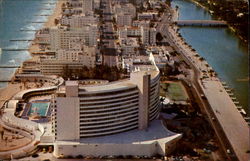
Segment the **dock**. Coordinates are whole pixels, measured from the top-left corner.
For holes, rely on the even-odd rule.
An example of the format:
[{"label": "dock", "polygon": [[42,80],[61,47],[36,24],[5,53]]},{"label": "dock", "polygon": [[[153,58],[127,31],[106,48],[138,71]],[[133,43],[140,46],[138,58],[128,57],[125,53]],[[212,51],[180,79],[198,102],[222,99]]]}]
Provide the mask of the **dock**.
[{"label": "dock", "polygon": [[17,49],[13,48],[14,49],[10,48],[2,48],[2,51],[28,51],[30,49],[26,48],[21,48]]},{"label": "dock", "polygon": [[39,10],[53,10],[53,8],[42,8]]},{"label": "dock", "polygon": [[2,83],[7,82],[11,82],[11,80],[2,80],[0,79],[1,84]]},{"label": "dock", "polygon": [[39,30],[37,30],[25,29],[20,29],[20,31],[24,31],[27,32],[31,31],[35,32]]},{"label": "dock", "polygon": [[57,3],[53,2],[48,3],[45,2],[41,4],[47,4],[52,5]]},{"label": "dock", "polygon": [[51,16],[48,14],[41,14],[39,15],[33,15],[36,16]]},{"label": "dock", "polygon": [[45,23],[47,21],[27,21],[27,23]]},{"label": "dock", "polygon": [[8,40],[11,41],[34,41],[30,39],[10,39],[12,40]]},{"label": "dock", "polygon": [[0,68],[20,68],[20,65],[0,65]]}]

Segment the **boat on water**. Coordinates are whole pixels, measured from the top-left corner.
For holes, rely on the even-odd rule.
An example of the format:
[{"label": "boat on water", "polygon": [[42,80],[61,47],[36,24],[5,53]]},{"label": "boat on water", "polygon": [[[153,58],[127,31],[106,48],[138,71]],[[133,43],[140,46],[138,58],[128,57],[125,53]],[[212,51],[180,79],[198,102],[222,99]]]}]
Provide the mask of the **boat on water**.
[{"label": "boat on water", "polygon": [[2,48],[0,48],[0,56],[2,53]]}]

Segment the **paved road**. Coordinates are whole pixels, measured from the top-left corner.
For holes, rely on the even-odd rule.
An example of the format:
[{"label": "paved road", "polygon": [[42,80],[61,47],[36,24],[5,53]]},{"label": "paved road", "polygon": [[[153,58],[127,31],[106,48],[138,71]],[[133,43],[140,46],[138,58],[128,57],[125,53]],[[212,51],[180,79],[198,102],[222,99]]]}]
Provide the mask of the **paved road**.
[{"label": "paved road", "polygon": [[[229,141],[227,138],[227,136],[223,130],[222,126],[218,120],[216,115],[207,99],[205,99],[200,96],[204,95],[204,90],[201,84],[200,79],[203,75],[203,71],[207,70],[206,64],[204,67],[204,63],[199,63],[200,60],[194,60],[195,58],[190,54],[191,50],[187,50],[186,51],[187,47],[183,47],[183,44],[179,44],[182,42],[177,39],[177,37],[173,35],[175,31],[171,29],[170,31],[172,22],[177,18],[175,16],[174,18],[170,15],[174,15],[170,8],[167,8],[167,12],[163,14],[161,22],[157,24],[157,31],[161,33],[167,39],[169,43],[177,52],[181,54],[181,55],[185,61],[194,71],[194,72],[191,76],[191,80],[185,80],[189,83],[193,85],[191,89],[194,93],[194,95],[202,111],[206,113],[209,121],[215,131],[216,134],[221,144],[224,151],[228,158],[226,159],[233,161],[237,160],[233,150]],[[220,83],[217,77],[211,77],[207,80],[210,81],[217,81]],[[232,153],[228,154],[227,155],[228,148]]]},{"label": "paved road", "polygon": [[116,66],[117,64],[117,53],[115,44],[116,34],[114,30],[113,21],[113,17],[111,0],[101,0],[102,11],[103,19],[102,17],[103,24],[101,30],[101,51],[103,55],[103,59],[104,64],[106,64],[110,66]]}]

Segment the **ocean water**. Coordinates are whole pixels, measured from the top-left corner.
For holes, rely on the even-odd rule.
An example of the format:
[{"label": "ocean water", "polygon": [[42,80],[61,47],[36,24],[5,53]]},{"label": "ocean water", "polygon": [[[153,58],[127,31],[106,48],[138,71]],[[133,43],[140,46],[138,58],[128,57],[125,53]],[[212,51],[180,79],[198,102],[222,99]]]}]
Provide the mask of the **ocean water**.
[{"label": "ocean water", "polygon": [[[46,21],[48,17],[46,16],[38,16],[44,14],[48,15],[53,13],[53,8],[54,10],[56,0],[0,0],[0,48],[4,49],[8,48],[9,49],[19,49],[28,48],[31,42],[25,41],[9,41],[19,39],[25,40],[29,40],[34,38],[35,31],[20,31],[21,29],[30,30],[36,30],[42,28],[43,23],[31,23],[38,21]],[[31,57],[29,51],[4,51],[0,52],[0,66],[7,65],[20,65],[24,61]],[[7,80],[11,78],[14,73],[16,69],[14,68],[0,68],[0,80]],[[6,83],[0,82],[0,88],[6,86]],[[46,10],[50,8],[52,10]],[[47,4],[52,3],[54,4]]]},{"label": "ocean water", "polygon": [[[186,41],[189,44],[203,57],[207,60],[209,64],[213,67],[218,74],[219,78],[227,83],[229,87],[234,89],[234,93],[237,99],[244,108],[248,111],[248,92],[249,88],[247,79],[248,77],[248,48],[247,44],[242,41],[232,32],[228,28],[204,27],[181,27],[180,32],[182,36]],[[207,11],[200,7],[194,4],[189,1],[183,0],[173,0],[171,4],[173,8],[177,5],[179,8],[179,20],[209,20],[213,18]]]}]

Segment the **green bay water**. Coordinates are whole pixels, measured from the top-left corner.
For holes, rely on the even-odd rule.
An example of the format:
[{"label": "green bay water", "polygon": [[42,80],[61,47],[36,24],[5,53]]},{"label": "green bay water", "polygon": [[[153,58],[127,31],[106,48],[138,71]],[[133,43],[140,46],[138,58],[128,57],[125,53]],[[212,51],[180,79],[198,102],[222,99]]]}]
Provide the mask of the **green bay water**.
[{"label": "green bay water", "polygon": [[[40,29],[43,25],[43,23],[31,23],[38,21],[46,21],[48,17],[46,16],[37,16],[43,14],[52,14],[55,4],[56,0],[0,0],[0,48],[4,49],[5,48],[17,49],[18,48],[28,48],[31,42],[23,41],[9,41],[15,39],[34,39],[35,32],[31,31],[25,32],[19,30],[23,29],[30,30],[35,30]],[[7,65],[20,65],[24,61],[30,58],[30,53],[27,51],[2,51],[0,54],[0,66]],[[14,73],[16,69],[10,68],[9,69],[5,68],[0,68],[0,80],[7,80],[11,78]],[[0,88],[6,86],[6,83],[0,83]],[[50,10],[42,10],[44,9],[52,9]],[[53,4],[47,4],[51,2]]]},{"label": "green bay water", "polygon": [[[242,41],[231,31],[227,28],[213,27],[181,27],[180,32],[182,36],[186,41],[189,44],[203,57],[207,60],[207,61],[218,74],[218,75],[221,80],[226,82],[229,87],[234,89],[234,93],[237,99],[244,108],[248,111],[248,92],[249,88],[247,79],[248,77],[248,48],[247,44]],[[209,20],[213,19],[209,12],[202,8],[189,1],[183,0],[172,0],[171,5],[173,7],[178,6],[179,14],[179,20]]]}]

